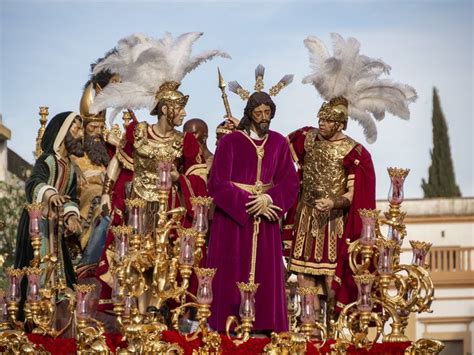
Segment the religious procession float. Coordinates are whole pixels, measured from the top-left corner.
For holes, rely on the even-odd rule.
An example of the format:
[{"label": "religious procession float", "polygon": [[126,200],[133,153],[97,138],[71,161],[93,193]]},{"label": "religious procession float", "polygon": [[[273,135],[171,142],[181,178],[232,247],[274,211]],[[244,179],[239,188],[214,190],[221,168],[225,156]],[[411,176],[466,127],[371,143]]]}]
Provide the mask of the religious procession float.
[{"label": "religious procession float", "polygon": [[[391,69],[385,62],[361,54],[359,41],[332,33],[333,54],[318,37],[308,37],[304,42],[310,54],[311,73],[302,82],[312,84],[324,101],[317,115],[317,126],[299,128],[286,137],[269,129],[276,112],[274,97],[294,80],[292,75],[286,75],[265,93],[263,65],[256,67],[253,94],[234,81],[226,84],[220,72],[217,78],[227,117],[216,129],[217,148],[214,156],[206,146],[207,126],[201,119],[188,120],[181,132],[188,96],[178,90],[183,77],[202,63],[217,57],[230,58],[227,53],[214,49],[192,56],[192,46],[202,33],[195,32],[173,38],[169,33],[159,39],[143,35],[129,35],[93,64],[80,101],[80,112],[65,111],[49,119],[48,107],[40,107],[40,126],[36,143],[36,162],[25,187],[27,201],[18,226],[14,265],[5,269],[9,286],[0,292],[0,350],[10,354],[229,354],[233,353],[252,354],[438,354],[444,347],[440,341],[429,339],[409,340],[405,333],[411,313],[429,312],[435,292],[426,259],[431,244],[410,239],[413,256],[410,264],[401,263],[402,247],[407,238],[402,207],[404,183],[410,169],[387,168],[391,186],[388,195],[389,209],[383,213],[375,208],[375,174],[370,154],[362,145],[344,134],[349,116],[363,126],[368,143],[377,140],[376,121],[383,119],[386,112],[405,119],[409,118],[409,104],[418,98],[413,87],[387,79]],[[226,87],[247,102],[240,119],[234,118],[227,98]],[[148,108],[155,123],[139,122],[133,110]],[[122,113],[123,125],[112,121]]]}]

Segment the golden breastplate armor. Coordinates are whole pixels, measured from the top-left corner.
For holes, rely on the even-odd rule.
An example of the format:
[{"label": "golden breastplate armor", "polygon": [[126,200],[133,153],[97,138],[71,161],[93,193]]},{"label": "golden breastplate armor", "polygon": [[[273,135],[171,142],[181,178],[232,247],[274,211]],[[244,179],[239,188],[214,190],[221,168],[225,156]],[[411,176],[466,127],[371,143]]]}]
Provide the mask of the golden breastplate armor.
[{"label": "golden breastplate armor", "polygon": [[308,132],[304,143],[305,153],[303,168],[303,174],[302,197],[304,202],[311,206],[315,206],[315,200],[323,198],[328,198],[332,199],[343,194],[347,191],[347,175],[343,163],[344,157],[355,147],[356,142],[347,137],[341,140],[332,142],[321,140],[315,140],[318,131],[315,129]]},{"label": "golden breastplate armor", "polygon": [[[134,172],[133,189],[140,197],[147,201],[158,201],[158,196],[156,183],[158,178],[158,168],[160,157],[166,156],[171,157],[173,161],[177,161],[182,155],[183,140],[184,135],[176,130],[170,137],[157,137],[151,130],[151,126],[144,122],[138,124],[133,135],[135,136],[133,157],[134,163]],[[149,131],[151,138],[147,135]]]}]

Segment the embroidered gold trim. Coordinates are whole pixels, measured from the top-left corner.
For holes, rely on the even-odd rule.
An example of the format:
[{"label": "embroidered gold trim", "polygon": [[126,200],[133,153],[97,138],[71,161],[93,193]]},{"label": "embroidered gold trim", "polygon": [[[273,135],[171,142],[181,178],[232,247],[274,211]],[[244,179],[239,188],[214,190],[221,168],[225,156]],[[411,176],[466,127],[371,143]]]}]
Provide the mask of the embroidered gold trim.
[{"label": "embroidered gold trim", "polygon": [[205,164],[195,164],[188,168],[188,169],[185,173],[186,176],[193,175],[197,175],[201,177],[207,177],[207,164],[203,163]]},{"label": "embroidered gold trim", "polygon": [[257,183],[254,185],[245,184],[231,181],[231,183],[243,190],[248,192],[252,194],[264,193],[270,189],[274,185],[272,184],[259,184]]},{"label": "embroidered gold trim", "polygon": [[327,268],[319,268],[315,269],[314,267],[310,266],[302,266],[291,264],[289,264],[289,270],[294,272],[307,274],[314,275],[319,275],[332,276],[335,274],[335,270]]},{"label": "embroidered gold trim", "polygon": [[119,162],[123,165],[125,169],[129,170],[134,171],[133,163],[133,159],[126,154],[121,148],[119,148],[116,155]]},{"label": "embroidered gold trim", "polygon": [[318,267],[324,269],[333,269],[335,270],[337,266],[337,263],[319,263],[303,261],[295,259],[291,259],[290,262],[291,265],[305,266],[312,267]]},{"label": "embroidered gold trim", "polygon": [[[257,187],[263,186],[261,179],[261,175],[262,163],[265,151],[264,148],[269,136],[268,133],[263,142],[261,146],[257,146],[254,142],[248,135],[241,131],[238,131],[246,137],[256,150],[257,158],[257,171],[255,185],[253,189],[253,193],[257,194],[261,194],[263,192]],[[259,228],[261,220],[260,217],[254,218],[254,225],[252,239],[251,269],[249,276],[249,283],[253,284],[255,280],[255,275],[256,263],[258,240]]]}]

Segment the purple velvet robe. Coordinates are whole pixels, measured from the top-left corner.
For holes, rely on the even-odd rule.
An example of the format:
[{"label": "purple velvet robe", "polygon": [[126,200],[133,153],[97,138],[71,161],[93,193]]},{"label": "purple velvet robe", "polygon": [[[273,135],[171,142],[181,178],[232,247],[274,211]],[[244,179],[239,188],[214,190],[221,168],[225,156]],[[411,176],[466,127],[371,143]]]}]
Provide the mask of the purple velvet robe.
[{"label": "purple velvet robe", "polygon": [[[234,185],[233,182],[255,185],[257,171],[257,160],[256,149],[242,132],[233,132],[220,140],[214,159],[208,185],[209,193],[213,197],[216,207],[211,230],[208,252],[207,267],[218,268],[213,283],[214,298],[211,309],[212,314],[209,320],[211,327],[218,331],[224,331],[227,317],[231,315],[239,316],[240,294],[235,282],[248,282],[251,260],[253,225],[254,218],[247,213],[245,204],[249,201],[249,193]],[[256,318],[254,324],[254,330],[273,330],[279,332],[288,330],[287,307],[284,286],[284,267],[282,257],[282,245],[280,225],[279,221],[271,222],[262,217],[258,239],[255,282],[260,284],[256,294]],[[265,184],[274,184],[266,193],[270,195],[274,204],[282,208],[281,217],[292,205],[296,200],[299,187],[299,180],[292,160],[287,141],[278,133],[271,131],[264,147],[265,151],[262,166],[261,181]],[[253,140],[258,147],[263,141]]]}]

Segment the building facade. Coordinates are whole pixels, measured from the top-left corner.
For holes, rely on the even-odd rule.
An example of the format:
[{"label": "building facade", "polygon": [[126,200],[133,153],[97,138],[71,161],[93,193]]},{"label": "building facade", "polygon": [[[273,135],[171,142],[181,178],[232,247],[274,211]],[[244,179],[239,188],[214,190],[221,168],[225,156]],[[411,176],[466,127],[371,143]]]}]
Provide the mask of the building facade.
[{"label": "building facade", "polygon": [[[429,242],[433,244],[427,259],[435,288],[435,297],[431,308],[433,312],[414,315],[407,332],[410,339],[429,338],[439,339],[445,343],[446,347],[442,354],[465,354],[474,353],[474,197],[460,198],[408,199],[403,204],[401,209],[407,213],[405,220],[407,234],[402,247],[404,251],[401,257],[401,263],[407,264],[411,263],[412,254],[409,240],[415,240]],[[383,211],[388,210],[388,203],[384,201],[378,201],[377,208]]]}]

